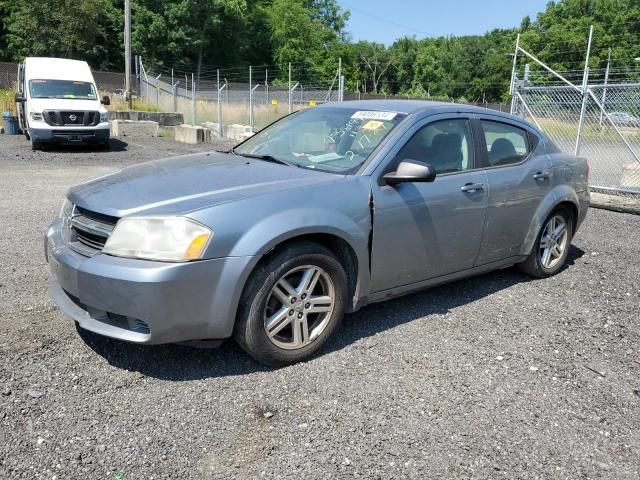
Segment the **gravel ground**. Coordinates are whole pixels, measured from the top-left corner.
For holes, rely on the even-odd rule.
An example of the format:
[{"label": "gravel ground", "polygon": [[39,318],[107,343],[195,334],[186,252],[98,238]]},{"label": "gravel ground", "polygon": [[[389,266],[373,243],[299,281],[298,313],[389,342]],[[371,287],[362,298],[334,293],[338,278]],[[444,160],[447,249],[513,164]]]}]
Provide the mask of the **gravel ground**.
[{"label": "gravel ground", "polygon": [[510,269],[459,282],[370,307],[347,317],[340,334],[316,360],[275,371],[258,366],[229,341],[217,350],[201,350],[175,345],[150,347],[131,345],[79,332],[51,303],[46,292],[47,271],[42,252],[42,235],[49,221],[57,215],[65,189],[76,182],[134,162],[197,150],[166,139],[116,143],[112,152],[61,150],[32,153],[24,138],[0,137],[0,478],[114,479],[180,478],[379,478],[591,478],[636,479],[640,477],[640,216],[592,209],[574,242],[568,268],[552,279],[533,281]]}]

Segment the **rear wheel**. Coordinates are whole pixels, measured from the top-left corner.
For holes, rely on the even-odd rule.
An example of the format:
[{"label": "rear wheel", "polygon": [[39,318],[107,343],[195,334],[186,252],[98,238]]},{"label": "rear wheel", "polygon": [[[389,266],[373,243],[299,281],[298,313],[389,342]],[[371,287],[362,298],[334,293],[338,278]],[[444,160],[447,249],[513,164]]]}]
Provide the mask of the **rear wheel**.
[{"label": "rear wheel", "polygon": [[519,268],[524,272],[534,277],[541,278],[552,276],[559,272],[565,263],[567,258],[571,242],[573,231],[573,218],[569,211],[563,207],[559,207],[550,214],[545,221],[539,233],[533,248],[529,256],[523,263],[519,264]]},{"label": "rear wheel", "polygon": [[323,246],[312,243],[302,243],[289,246],[273,256],[253,273],[243,294],[233,336],[238,344],[257,361],[270,366],[281,366],[291,364],[308,358],[318,351],[339,325],[344,313],[347,296],[347,280],[345,271],[334,255]]}]

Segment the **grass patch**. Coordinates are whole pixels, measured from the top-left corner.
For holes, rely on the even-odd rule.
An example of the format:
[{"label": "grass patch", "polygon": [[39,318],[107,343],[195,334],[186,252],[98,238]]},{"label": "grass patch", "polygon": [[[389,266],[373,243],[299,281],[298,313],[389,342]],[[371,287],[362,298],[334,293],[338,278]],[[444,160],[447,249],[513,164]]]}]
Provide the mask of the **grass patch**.
[{"label": "grass patch", "polygon": [[5,112],[10,112],[14,115],[18,114],[16,113],[15,97],[16,89],[15,86],[10,88],[0,89],[0,113]]}]

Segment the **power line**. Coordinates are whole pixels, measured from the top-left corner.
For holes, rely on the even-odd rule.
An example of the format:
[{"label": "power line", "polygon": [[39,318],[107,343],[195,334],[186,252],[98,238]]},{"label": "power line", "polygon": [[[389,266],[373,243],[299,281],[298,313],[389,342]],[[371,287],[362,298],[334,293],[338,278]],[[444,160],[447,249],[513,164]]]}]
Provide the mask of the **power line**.
[{"label": "power line", "polygon": [[386,23],[408,30],[425,35],[431,37],[433,36],[433,34],[405,25],[383,18],[360,9],[355,7],[349,7],[349,9],[357,12],[361,14],[375,19],[382,22]]}]

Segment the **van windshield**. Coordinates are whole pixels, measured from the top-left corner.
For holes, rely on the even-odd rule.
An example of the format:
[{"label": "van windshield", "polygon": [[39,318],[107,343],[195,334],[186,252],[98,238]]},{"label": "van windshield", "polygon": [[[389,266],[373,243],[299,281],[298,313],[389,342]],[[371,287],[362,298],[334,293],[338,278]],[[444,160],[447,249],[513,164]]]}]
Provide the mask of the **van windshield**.
[{"label": "van windshield", "polygon": [[95,88],[93,84],[88,82],[65,80],[51,80],[47,79],[37,80],[29,80],[29,89],[31,98],[60,98],[69,99],[96,100],[97,96]]}]

